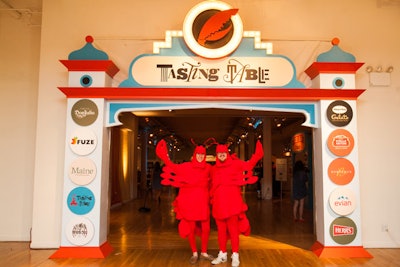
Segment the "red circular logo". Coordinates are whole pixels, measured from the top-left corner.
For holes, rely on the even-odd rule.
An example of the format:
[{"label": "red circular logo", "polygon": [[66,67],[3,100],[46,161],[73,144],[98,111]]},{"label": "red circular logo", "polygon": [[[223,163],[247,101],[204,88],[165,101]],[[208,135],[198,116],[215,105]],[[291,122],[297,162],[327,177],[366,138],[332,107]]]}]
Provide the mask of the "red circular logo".
[{"label": "red circular logo", "polygon": [[349,131],[342,129],[337,129],[330,134],[328,138],[327,143],[329,149],[334,155],[339,156],[346,156],[350,154],[354,147],[354,139],[352,135]]}]

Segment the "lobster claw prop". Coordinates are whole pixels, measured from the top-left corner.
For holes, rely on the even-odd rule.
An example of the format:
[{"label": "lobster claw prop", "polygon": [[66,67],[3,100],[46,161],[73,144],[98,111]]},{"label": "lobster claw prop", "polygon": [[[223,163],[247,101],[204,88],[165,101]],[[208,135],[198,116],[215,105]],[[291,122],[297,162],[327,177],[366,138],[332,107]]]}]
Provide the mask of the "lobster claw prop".
[{"label": "lobster claw prop", "polygon": [[156,155],[166,164],[164,165],[168,165],[172,164],[172,162],[169,157],[168,153],[168,149],[167,144],[165,140],[162,140],[157,144],[156,149]]},{"label": "lobster claw prop", "polygon": [[257,182],[258,178],[258,177],[253,175],[251,171],[248,171],[244,172],[243,178],[244,184],[253,184]]},{"label": "lobster claw prop", "polygon": [[161,182],[162,185],[178,187],[181,183],[179,174],[177,174],[177,172],[173,166],[167,165],[163,167],[163,171],[161,174],[162,181]]}]

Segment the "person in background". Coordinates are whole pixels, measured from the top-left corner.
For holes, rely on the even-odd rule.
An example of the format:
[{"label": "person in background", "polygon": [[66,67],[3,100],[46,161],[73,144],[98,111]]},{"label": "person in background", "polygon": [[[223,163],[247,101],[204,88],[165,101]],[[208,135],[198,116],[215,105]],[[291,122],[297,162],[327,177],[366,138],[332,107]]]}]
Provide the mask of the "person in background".
[{"label": "person in background", "polygon": [[152,175],[152,183],[153,199],[158,200],[158,201],[160,205],[161,200],[162,186],[161,181],[161,177],[162,169],[160,164],[161,163],[157,161],[154,165],[154,169]]},{"label": "person in background", "polygon": [[232,251],[231,260],[232,267],[236,267],[240,265],[239,256],[239,234],[250,235],[250,225],[245,213],[248,208],[242,198],[241,187],[247,184],[253,184],[258,180],[257,176],[253,176],[253,168],[263,156],[263,149],[261,143],[257,141],[255,152],[249,161],[242,161],[235,156],[229,154],[228,146],[220,144],[216,146],[216,162],[211,171],[211,188],[210,193],[211,197],[212,213],[217,225],[219,250],[218,257],[211,262],[213,264],[219,264],[227,261],[227,240],[231,239],[231,247]]},{"label": "person in background", "polygon": [[[161,184],[165,185],[169,185],[179,189],[178,194],[173,202],[174,210],[176,214],[176,218],[180,221],[178,228],[179,233],[182,238],[187,238],[193,254],[189,260],[191,264],[196,264],[199,259],[212,261],[215,258],[207,253],[210,229],[210,210],[209,187],[210,172],[211,166],[206,163],[206,147],[201,145],[195,147],[191,161],[178,164],[173,163],[169,158],[167,145],[165,141],[161,140],[156,147],[156,153],[158,157],[164,161],[165,165],[163,169]],[[196,236],[200,236],[201,242],[201,255],[198,254],[196,242]]]},{"label": "person in background", "polygon": [[259,162],[255,168],[254,171],[254,176],[255,174],[258,178],[256,186],[257,193],[257,197],[258,199],[262,199],[262,192],[261,194],[262,188],[262,183],[261,179],[263,178],[263,167],[262,162]]},{"label": "person in background", "polygon": [[308,177],[306,169],[303,162],[299,160],[295,162],[295,165],[293,171],[293,200],[294,198],[293,213],[294,221],[304,222],[303,214],[304,210],[304,204],[305,198],[307,195],[307,187]]}]

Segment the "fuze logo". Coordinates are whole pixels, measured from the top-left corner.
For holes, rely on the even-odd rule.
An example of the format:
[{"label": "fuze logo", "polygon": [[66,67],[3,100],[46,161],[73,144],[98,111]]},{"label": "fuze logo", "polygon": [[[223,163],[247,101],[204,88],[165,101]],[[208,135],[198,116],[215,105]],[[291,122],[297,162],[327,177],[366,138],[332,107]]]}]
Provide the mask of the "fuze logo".
[{"label": "fuze logo", "polygon": [[87,155],[93,152],[96,147],[97,143],[97,138],[93,131],[90,130],[85,128],[81,128],[76,131],[75,131],[71,137],[69,146],[73,152],[79,155]]},{"label": "fuze logo", "polygon": [[72,138],[72,140],[71,144],[76,144],[80,145],[78,144],[87,145],[92,145],[94,144],[94,140],[82,140],[77,138],[79,137],[76,137]]}]

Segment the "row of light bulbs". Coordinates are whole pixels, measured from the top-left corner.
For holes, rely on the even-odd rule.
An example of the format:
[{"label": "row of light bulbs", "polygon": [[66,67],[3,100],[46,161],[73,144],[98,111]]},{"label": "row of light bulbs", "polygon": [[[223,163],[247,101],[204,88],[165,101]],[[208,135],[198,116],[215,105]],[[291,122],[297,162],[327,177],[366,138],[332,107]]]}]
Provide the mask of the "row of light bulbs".
[{"label": "row of light bulbs", "polygon": [[393,72],[394,69],[393,66],[391,66],[387,67],[386,71],[383,71],[383,67],[381,65],[377,66],[375,69],[371,66],[367,66],[366,68],[366,72],[368,73],[375,72],[381,73],[379,72],[385,72],[389,73]]}]

